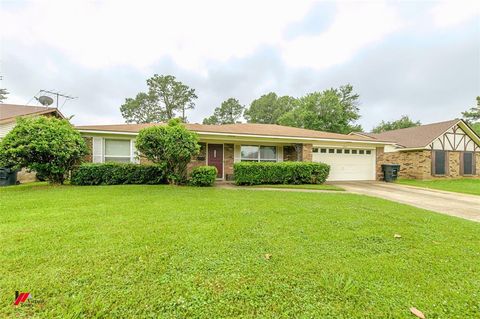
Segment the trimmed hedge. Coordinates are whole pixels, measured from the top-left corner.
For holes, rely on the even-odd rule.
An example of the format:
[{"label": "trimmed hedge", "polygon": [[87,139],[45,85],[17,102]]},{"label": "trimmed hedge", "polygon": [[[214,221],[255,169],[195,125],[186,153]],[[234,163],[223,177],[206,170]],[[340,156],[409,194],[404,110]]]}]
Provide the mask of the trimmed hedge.
[{"label": "trimmed hedge", "polygon": [[87,164],[82,164],[72,172],[71,183],[75,185],[106,185],[129,184],[166,184],[167,182],[164,166],[160,165],[143,165],[128,163],[89,163]]},{"label": "trimmed hedge", "polygon": [[218,172],[216,167],[212,166],[198,166],[200,167],[195,167],[192,171],[190,177],[189,184],[193,186],[213,186],[214,183]]},{"label": "trimmed hedge", "polygon": [[240,185],[279,184],[321,184],[325,182],[329,174],[330,166],[323,163],[301,162],[281,162],[277,163],[265,162],[243,162],[234,164],[234,172],[235,184]]}]

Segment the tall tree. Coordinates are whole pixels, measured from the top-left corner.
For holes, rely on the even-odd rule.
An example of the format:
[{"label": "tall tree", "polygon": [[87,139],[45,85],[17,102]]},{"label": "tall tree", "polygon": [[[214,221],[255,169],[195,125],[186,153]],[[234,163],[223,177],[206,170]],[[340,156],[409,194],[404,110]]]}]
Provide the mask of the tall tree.
[{"label": "tall tree", "polygon": [[250,123],[276,124],[281,116],[295,108],[297,102],[295,98],[288,96],[277,97],[277,93],[271,92],[253,101],[248,109],[245,110],[244,115],[245,119]]},{"label": "tall tree", "polygon": [[372,132],[377,133],[399,129],[414,127],[421,125],[421,121],[414,121],[407,116],[408,115],[403,115],[400,119],[393,121],[381,121],[378,125],[373,128]]},{"label": "tall tree", "polygon": [[7,95],[10,93],[5,89],[0,88],[0,103],[2,103],[7,99]]},{"label": "tall tree", "polygon": [[159,108],[155,101],[154,97],[146,93],[141,92],[137,94],[136,98],[129,98],[125,99],[125,103],[120,107],[121,114],[126,121],[126,123],[157,123],[165,120],[165,113],[162,108]]},{"label": "tall tree", "polygon": [[353,87],[349,84],[337,88],[333,88],[320,92],[314,92],[306,95],[298,100],[298,106],[280,117],[278,123],[284,125],[309,129],[346,134],[355,131],[362,131],[361,126],[355,123],[360,117],[358,105],[359,94],[353,93]]},{"label": "tall tree", "polygon": [[127,98],[124,104],[119,108],[127,123],[146,123],[167,121],[174,118],[180,112],[181,120],[186,122],[186,117],[185,112],[189,109],[193,109],[195,105],[194,101],[197,97],[194,90],[181,82],[176,80],[175,76],[167,75],[160,75],[155,74],[153,77],[147,80],[148,89],[148,93],[139,92],[135,98]]},{"label": "tall tree", "polygon": [[467,122],[473,122],[480,121],[480,96],[477,96],[476,98],[477,104],[476,106],[469,109],[468,111],[462,112],[462,114],[464,118]]},{"label": "tall tree", "polygon": [[464,118],[472,127],[476,132],[476,133],[480,135],[480,96],[476,96],[477,106],[475,107],[470,108],[468,111],[462,112],[462,114]]},{"label": "tall tree", "polygon": [[183,122],[186,122],[185,110],[193,109],[195,105],[194,101],[197,97],[195,90],[191,88],[179,81],[177,81],[175,77],[171,75],[161,75],[155,74],[152,78],[148,79],[147,83],[149,87],[149,94],[155,97],[156,100],[163,104],[166,119],[169,120],[175,117],[175,112],[177,111],[181,113],[181,118]]},{"label": "tall tree", "polygon": [[224,101],[223,101],[220,107],[215,108],[213,115],[203,120],[203,124],[233,124],[238,122],[242,115],[244,108],[236,98],[230,98]]}]

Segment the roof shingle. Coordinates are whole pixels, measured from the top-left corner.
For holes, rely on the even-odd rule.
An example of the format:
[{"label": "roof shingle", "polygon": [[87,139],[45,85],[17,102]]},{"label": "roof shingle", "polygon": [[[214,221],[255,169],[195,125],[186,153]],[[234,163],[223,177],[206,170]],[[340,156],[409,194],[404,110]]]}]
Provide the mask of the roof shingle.
[{"label": "roof shingle", "polygon": [[10,120],[14,121],[13,120],[18,117],[30,115],[51,113],[55,112],[62,117],[64,116],[59,112],[57,108],[41,106],[20,105],[10,104],[0,104],[0,121],[5,122]]},{"label": "roof shingle", "polygon": [[[216,133],[237,135],[251,135],[291,137],[319,139],[325,139],[346,140],[372,142],[372,139],[365,137],[310,130],[299,128],[270,124],[238,123],[240,124],[209,125],[197,124],[185,124],[188,129],[200,133]],[[108,125],[76,126],[78,130],[99,131],[123,132],[132,133],[138,133],[141,129],[156,125],[165,125],[158,123],[150,123],[148,124],[130,124]],[[374,142],[383,142],[381,139]]]},{"label": "roof shingle", "polygon": [[459,122],[459,119],[435,123],[414,127],[395,130],[378,133],[361,133],[374,138],[388,141],[392,141],[406,148],[421,148],[425,147],[437,137],[443,134],[447,130]]}]

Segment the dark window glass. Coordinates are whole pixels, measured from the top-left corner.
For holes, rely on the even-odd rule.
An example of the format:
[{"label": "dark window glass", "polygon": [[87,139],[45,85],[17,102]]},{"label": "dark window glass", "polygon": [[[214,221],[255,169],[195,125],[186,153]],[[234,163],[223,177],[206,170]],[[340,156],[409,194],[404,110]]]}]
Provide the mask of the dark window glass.
[{"label": "dark window glass", "polygon": [[324,148],[323,147],[320,151],[320,153],[325,153],[328,151]]},{"label": "dark window glass", "polygon": [[341,154],[342,153],[342,149],[337,149],[336,152],[337,153]]},{"label": "dark window glass", "polygon": [[312,151],[314,153],[318,153],[318,148],[313,148]]},{"label": "dark window glass", "polygon": [[336,151],[333,149],[329,149],[329,153],[334,153]]},{"label": "dark window glass", "polygon": [[363,150],[359,150],[359,154],[363,154],[362,155],[366,152]]},{"label": "dark window glass", "polygon": [[467,152],[465,152],[463,156],[463,170],[465,175],[472,175],[474,174],[473,169],[473,153]]},{"label": "dark window glass", "polygon": [[446,171],[445,169],[446,167],[446,152],[444,151],[435,151],[435,171],[434,169],[435,175],[445,175]]},{"label": "dark window glass", "polygon": [[344,152],[346,154],[350,154],[350,149],[345,149]]},{"label": "dark window glass", "polygon": [[357,150],[352,150],[352,154],[357,154]]},{"label": "dark window glass", "polygon": [[371,154],[371,150],[366,150],[366,154],[370,155]]}]

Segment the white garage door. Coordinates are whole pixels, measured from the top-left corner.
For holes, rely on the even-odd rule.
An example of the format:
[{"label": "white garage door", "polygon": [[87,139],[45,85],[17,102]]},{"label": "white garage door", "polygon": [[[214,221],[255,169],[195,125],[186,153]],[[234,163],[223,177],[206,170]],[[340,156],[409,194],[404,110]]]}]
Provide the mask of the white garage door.
[{"label": "white garage door", "polygon": [[328,181],[375,180],[375,149],[361,149],[337,148],[313,147],[313,161],[329,164],[331,168]]}]

